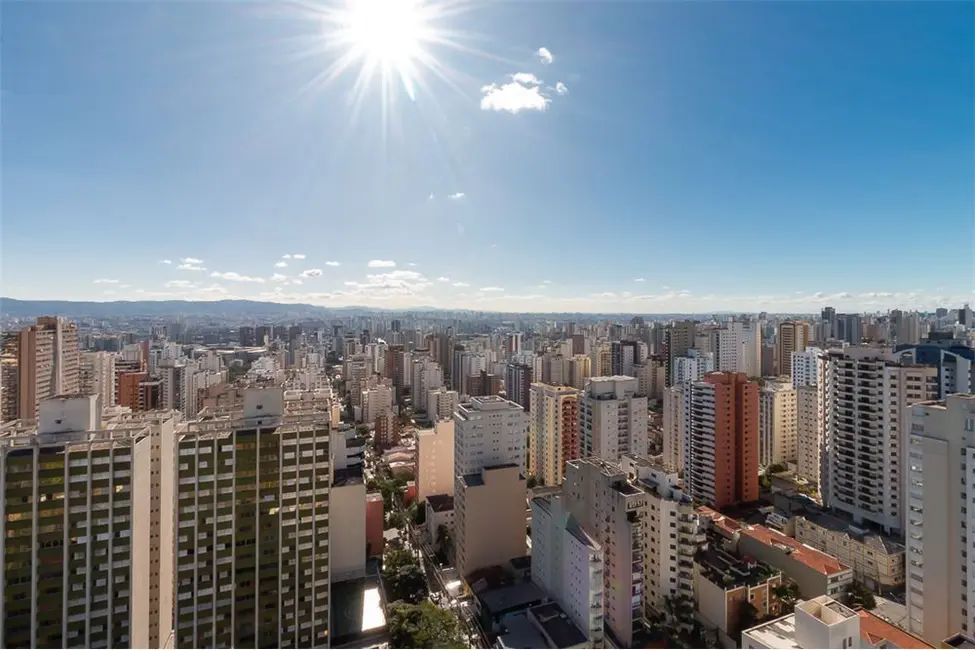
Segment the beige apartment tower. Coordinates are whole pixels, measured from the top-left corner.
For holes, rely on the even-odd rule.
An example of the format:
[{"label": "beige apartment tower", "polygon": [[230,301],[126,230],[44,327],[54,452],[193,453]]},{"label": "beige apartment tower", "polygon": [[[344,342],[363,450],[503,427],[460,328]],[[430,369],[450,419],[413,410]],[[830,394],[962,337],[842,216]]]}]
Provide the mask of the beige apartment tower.
[{"label": "beige apartment tower", "polygon": [[60,395],[77,394],[80,389],[79,365],[80,357],[77,326],[60,317],[40,317],[34,326],[23,329],[18,335],[18,362],[19,418],[34,418],[38,416],[40,401]]},{"label": "beige apartment tower", "polygon": [[810,340],[810,324],[800,321],[785,321],[779,324],[778,330],[777,353],[777,362],[778,374],[792,376],[792,356],[794,352],[804,352]]},{"label": "beige apartment tower", "polygon": [[579,423],[579,390],[566,386],[553,386],[542,383],[532,383],[530,391],[529,457],[529,473],[537,478],[545,485],[556,486],[561,484],[565,463],[580,456]]},{"label": "beige apartment tower", "polygon": [[331,473],[329,440],[330,418],[327,410],[299,400],[285,404],[282,388],[245,390],[242,404],[202,413],[199,420],[188,423],[177,444],[176,647],[265,647],[290,648],[328,645],[329,612],[329,493]]}]

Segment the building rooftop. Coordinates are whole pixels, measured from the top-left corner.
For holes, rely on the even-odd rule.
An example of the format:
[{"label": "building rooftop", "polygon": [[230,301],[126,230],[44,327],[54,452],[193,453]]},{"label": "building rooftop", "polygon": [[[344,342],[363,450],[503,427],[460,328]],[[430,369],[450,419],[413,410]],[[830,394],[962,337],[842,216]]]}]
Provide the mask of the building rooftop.
[{"label": "building rooftop", "polygon": [[960,648],[967,649],[975,648],[975,642],[972,638],[961,633],[950,636],[942,642],[942,647]]},{"label": "building rooftop", "polygon": [[434,512],[444,512],[454,510],[454,498],[452,495],[442,494],[435,494],[433,495],[428,495],[426,499],[428,504]]},{"label": "building rooftop", "polygon": [[832,556],[801,543],[790,537],[761,525],[750,525],[742,528],[740,533],[776,549],[822,574],[827,576],[852,570]]},{"label": "building rooftop", "polygon": [[355,485],[359,485],[364,483],[363,470],[363,465],[354,465],[349,467],[334,470],[332,487],[341,487]]},{"label": "building rooftop", "polygon": [[526,608],[532,605],[540,603],[547,598],[546,593],[532,582],[519,582],[480,592],[477,596],[483,605],[490,611],[493,616],[498,616],[506,612]]},{"label": "building rooftop", "polygon": [[702,575],[713,584],[724,587],[726,590],[746,586],[756,586],[782,573],[764,563],[755,560],[739,558],[725,551],[715,548],[709,548],[699,552],[694,561],[700,566]]},{"label": "building rooftop", "polygon": [[544,633],[551,641],[551,648],[569,648],[586,642],[588,638],[569,618],[557,602],[549,602],[529,609],[529,616],[535,620]]},{"label": "building rooftop", "polygon": [[[874,647],[885,641],[901,649],[934,648],[933,646],[922,639],[890,623],[870,612],[865,610],[860,610],[856,613],[860,616],[860,637]],[[954,646],[958,647],[974,647],[972,646]]]},{"label": "building rooftop", "polygon": [[761,643],[764,647],[779,649],[797,649],[801,648],[796,639],[795,614],[789,614],[746,630],[748,635]]},{"label": "building rooftop", "polygon": [[888,554],[904,552],[906,547],[889,537],[868,529],[858,527],[843,519],[823,511],[808,509],[803,514],[804,518],[818,526],[843,535],[866,545],[873,550]]}]

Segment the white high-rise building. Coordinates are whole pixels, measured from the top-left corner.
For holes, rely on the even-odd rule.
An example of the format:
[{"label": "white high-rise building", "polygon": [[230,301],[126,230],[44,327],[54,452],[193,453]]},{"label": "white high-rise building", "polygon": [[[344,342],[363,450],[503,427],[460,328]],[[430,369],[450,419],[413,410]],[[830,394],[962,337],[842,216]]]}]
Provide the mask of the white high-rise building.
[{"label": "white high-rise building", "polygon": [[759,323],[747,323],[740,321],[730,320],[727,324],[720,328],[712,331],[712,345],[714,352],[716,369],[725,372],[741,372],[750,377],[761,376],[761,355],[762,337]]},{"label": "white high-rise building", "polygon": [[823,386],[825,382],[827,356],[826,351],[819,348],[811,347],[801,351],[792,352],[792,382],[794,387],[807,386]]},{"label": "white high-rise building", "polygon": [[638,379],[626,376],[592,377],[580,399],[580,437],[583,457],[594,455],[611,462],[618,462],[623,454],[646,456],[648,449],[648,398],[638,392]]},{"label": "white high-rise building", "polygon": [[797,453],[797,393],[790,380],[786,378],[782,380],[766,380],[759,390],[759,465],[765,467],[775,464],[783,464],[796,461]]},{"label": "white high-rise building", "polygon": [[567,512],[560,494],[535,497],[531,502],[532,520],[532,581],[541,588],[563,608],[578,628],[588,634],[592,647],[599,647],[603,637],[603,604],[604,596],[603,573],[604,566],[602,548],[596,540],[584,531],[578,521]]},{"label": "white high-rise building", "polygon": [[975,628],[975,567],[973,547],[975,538],[975,396],[968,394],[949,395],[944,402],[925,402],[913,405],[907,455],[905,534],[907,550],[907,609],[909,630],[935,645],[958,631],[971,635]]},{"label": "white high-rise building", "polygon": [[414,361],[413,365],[411,390],[414,397],[414,411],[428,413],[428,402],[430,391],[442,387],[444,382],[443,373],[441,366],[428,358],[423,358]]},{"label": "white high-rise building", "polygon": [[799,477],[820,488],[829,482],[823,473],[828,467],[824,457],[826,450],[826,427],[829,408],[826,389],[826,375],[828,364],[827,352],[819,348],[811,347],[792,353],[792,384],[796,391],[796,448],[797,473]]},{"label": "white high-rise building", "polygon": [[524,472],[526,457],[526,443],[529,424],[528,416],[520,405],[497,396],[473,397],[467,402],[458,405],[454,413],[455,435],[455,456],[454,469],[455,475],[473,474],[493,465],[515,464]]},{"label": "white high-rise building", "polygon": [[841,350],[834,350],[829,353],[826,394],[830,407],[827,415],[828,479],[824,495],[825,505],[850,514],[857,523],[865,521],[879,525],[889,532],[903,530],[907,437],[910,426],[910,404],[936,398],[938,386],[937,368],[930,366],[900,365],[887,347],[851,346]]},{"label": "white high-rise building", "polygon": [[430,420],[436,421],[444,419],[453,418],[453,414],[459,402],[459,395],[456,391],[450,390],[443,386],[439,388],[430,390],[427,397],[427,415]]},{"label": "white high-rise building", "polygon": [[362,391],[361,401],[362,417],[363,422],[370,425],[374,423],[377,416],[392,409],[394,398],[394,392],[391,387],[384,385],[378,385],[378,386]]},{"label": "white high-rise building", "polygon": [[710,353],[701,352],[695,349],[689,349],[687,356],[681,357],[676,357],[673,361],[673,370],[674,384],[682,384],[689,381],[698,381],[707,374],[715,370],[714,354]]}]

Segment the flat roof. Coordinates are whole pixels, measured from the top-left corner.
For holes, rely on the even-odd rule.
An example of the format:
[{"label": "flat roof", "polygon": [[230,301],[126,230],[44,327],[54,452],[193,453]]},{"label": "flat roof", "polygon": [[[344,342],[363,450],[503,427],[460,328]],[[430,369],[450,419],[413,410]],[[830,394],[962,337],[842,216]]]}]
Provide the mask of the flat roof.
[{"label": "flat roof", "polygon": [[349,467],[340,469],[334,469],[332,487],[338,487],[362,484],[364,482],[363,475],[363,465],[354,465]]},{"label": "flat roof", "polygon": [[434,512],[442,512],[449,511],[454,509],[454,498],[452,495],[442,494],[436,494],[432,495],[428,495],[426,501]]},{"label": "flat roof", "polygon": [[795,638],[795,614],[789,614],[744,631],[750,636],[767,648],[784,649],[796,649],[801,648]]},{"label": "flat roof", "polygon": [[559,604],[554,601],[530,608],[529,615],[535,619],[546,634],[552,641],[555,648],[567,648],[581,644],[588,640],[587,635],[582,632],[567,615]]},{"label": "flat roof", "polygon": [[332,644],[383,632],[387,624],[381,598],[379,582],[374,575],[367,577],[332,583],[330,599],[331,623],[329,634]]},{"label": "flat roof", "polygon": [[547,597],[545,592],[531,582],[519,582],[480,592],[478,597],[487,609],[494,615],[521,608],[526,608],[534,603],[543,601]]}]

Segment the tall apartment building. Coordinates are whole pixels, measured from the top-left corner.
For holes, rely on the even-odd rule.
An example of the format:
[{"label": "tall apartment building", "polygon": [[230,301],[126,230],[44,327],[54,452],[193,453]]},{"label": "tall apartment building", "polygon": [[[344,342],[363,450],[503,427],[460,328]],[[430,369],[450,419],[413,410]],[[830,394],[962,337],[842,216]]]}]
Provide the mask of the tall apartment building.
[{"label": "tall apartment building", "polygon": [[658,399],[663,399],[663,395],[666,385],[666,358],[662,356],[652,356],[634,367],[634,372],[638,382],[638,392],[645,395],[651,400]]},{"label": "tall apartment building", "polygon": [[40,401],[60,395],[78,393],[80,388],[79,366],[80,358],[77,326],[60,317],[40,317],[34,326],[25,328],[19,333],[17,346],[18,358],[18,381],[19,393],[18,410],[20,418],[33,418],[38,416]]},{"label": "tall apartment building", "polygon": [[579,433],[579,390],[565,386],[552,386],[541,383],[532,383],[530,391],[529,442],[528,458],[529,462],[528,471],[546,485],[556,486],[561,484],[565,463],[580,456],[581,448]]},{"label": "tall apartment building", "polygon": [[449,418],[453,419],[453,414],[459,402],[459,394],[455,391],[449,390],[445,387],[429,390],[427,398],[427,415],[428,419],[435,421]]},{"label": "tall apartment building", "polygon": [[730,320],[722,327],[712,331],[712,342],[716,369],[723,372],[740,372],[749,377],[756,377],[761,375],[761,357],[762,337],[761,330],[758,323],[747,323],[740,321]]},{"label": "tall apartment building", "polygon": [[425,501],[429,495],[445,494],[450,495],[454,494],[456,476],[454,470],[455,423],[452,419],[439,421],[431,428],[416,431],[416,488],[418,501]]},{"label": "tall apartment building", "polygon": [[80,354],[79,383],[80,392],[86,394],[93,394],[100,397],[102,406],[107,408],[115,404],[116,389],[115,382],[115,356],[108,352],[85,352]]},{"label": "tall apartment building", "polygon": [[792,381],[794,387],[807,386],[825,386],[826,370],[828,358],[826,350],[814,347],[808,347],[802,351],[795,351],[792,355],[790,364]]},{"label": "tall apartment building", "polygon": [[19,378],[18,355],[17,349],[19,335],[4,335],[0,344],[0,423],[14,420],[19,418]]},{"label": "tall apartment building", "polygon": [[579,411],[580,433],[583,457],[594,455],[611,462],[617,462],[623,454],[646,456],[648,449],[648,398],[639,393],[637,378],[622,376],[606,377],[593,377],[580,398]]},{"label": "tall apartment building", "polygon": [[316,409],[313,402],[296,401],[286,409],[282,388],[246,389],[242,404],[205,412],[199,420],[189,423],[177,442],[176,647],[307,647],[328,643],[329,605],[329,492],[331,480],[329,411]]},{"label": "tall apartment building", "polygon": [[937,368],[898,363],[889,349],[864,346],[853,346],[829,352],[826,392],[830,407],[827,417],[828,475],[824,501],[827,506],[851,514],[856,523],[871,522],[881,527],[887,532],[903,530],[905,465],[907,435],[910,425],[910,405],[937,397]]},{"label": "tall apartment building", "polygon": [[783,379],[772,379],[764,381],[759,391],[759,465],[765,467],[775,464],[782,464],[797,461],[797,392],[787,376]]},{"label": "tall apartment building", "polygon": [[907,609],[909,630],[935,644],[959,631],[971,635],[975,629],[975,564],[972,560],[975,532],[975,396],[968,394],[949,395],[943,402],[923,402],[913,406],[907,453],[905,536],[907,548]]},{"label": "tall apartment building", "polygon": [[697,381],[704,377],[708,373],[715,371],[715,366],[714,355],[711,353],[705,353],[693,348],[687,351],[687,356],[679,357],[674,359],[673,385],[679,385],[689,381]]},{"label": "tall apartment building", "polygon": [[791,375],[793,355],[796,352],[803,352],[809,344],[811,329],[808,323],[800,321],[784,321],[779,324],[777,346],[779,372],[783,375]]},{"label": "tall apartment building", "polygon": [[583,529],[579,522],[566,511],[561,494],[534,497],[531,502],[532,520],[531,538],[532,542],[532,581],[541,588],[563,608],[578,628],[587,634],[592,647],[600,647],[603,638],[604,562],[602,546]]},{"label": "tall apartment building", "polygon": [[687,415],[689,415],[689,403],[686,399],[685,392],[690,390],[689,385],[678,384],[665,389],[663,403],[663,461],[667,467],[679,472],[685,468],[685,442]]},{"label": "tall apartment building", "polygon": [[685,484],[691,496],[715,508],[758,500],[759,420],[758,385],[742,373],[714,372],[701,381],[689,383],[684,393],[685,407]]},{"label": "tall apartment building", "polygon": [[825,441],[828,409],[826,389],[827,352],[819,348],[808,347],[803,351],[793,352],[791,360],[792,384],[796,391],[796,453],[797,475],[819,489],[829,481],[824,478],[824,470],[828,467],[824,460],[826,449]]},{"label": "tall apartment building", "polygon": [[[166,542],[161,529],[153,526],[153,511],[172,514],[172,505],[156,499],[162,480],[152,467],[152,424],[138,419],[104,429],[97,396],[75,394],[42,401],[38,420],[16,420],[0,428],[0,537],[4,539],[0,579],[5,593],[0,602],[0,648],[50,647],[158,647],[160,635],[166,641],[172,626],[172,565],[153,563],[153,544],[157,561],[161,556],[158,548]],[[172,529],[170,524],[168,541],[171,549]]]},{"label": "tall apartment building", "polygon": [[526,411],[530,409],[530,389],[533,379],[533,370],[532,366],[522,363],[509,363],[506,368],[505,386],[507,398],[523,407]]},{"label": "tall apartment building", "polygon": [[575,354],[569,361],[569,385],[579,390],[583,390],[590,377],[592,376],[591,367],[591,359],[587,356],[583,354]]},{"label": "tall apartment building", "polygon": [[374,423],[376,417],[381,414],[391,411],[394,401],[394,392],[391,387],[384,385],[379,385],[362,391],[361,402],[361,418],[364,423],[369,424]]},{"label": "tall apartment building", "polygon": [[686,356],[688,350],[695,347],[695,322],[691,320],[673,322],[665,330],[665,344],[667,361],[665,370],[666,376],[666,386],[672,386],[674,382],[674,359]]},{"label": "tall apartment building", "polygon": [[693,596],[693,578],[689,566],[704,537],[691,499],[676,488],[677,475],[643,458],[625,456],[618,465],[593,457],[568,462],[561,497],[565,511],[601,546],[604,559],[603,582],[603,611],[606,628],[615,647],[633,647],[634,637],[643,627],[650,610],[661,611],[666,597],[676,595]]},{"label": "tall apartment building", "polygon": [[643,362],[645,358],[646,349],[646,345],[634,340],[627,340],[623,341],[615,341],[611,343],[611,371],[613,375],[617,375],[634,376],[634,366]]},{"label": "tall apartment building", "polygon": [[458,405],[454,415],[455,455],[454,459],[455,487],[454,491],[456,564],[459,574],[464,578],[480,568],[502,564],[525,553],[525,484],[526,438],[529,426],[527,413],[517,404],[497,396],[474,397],[468,402]]}]

